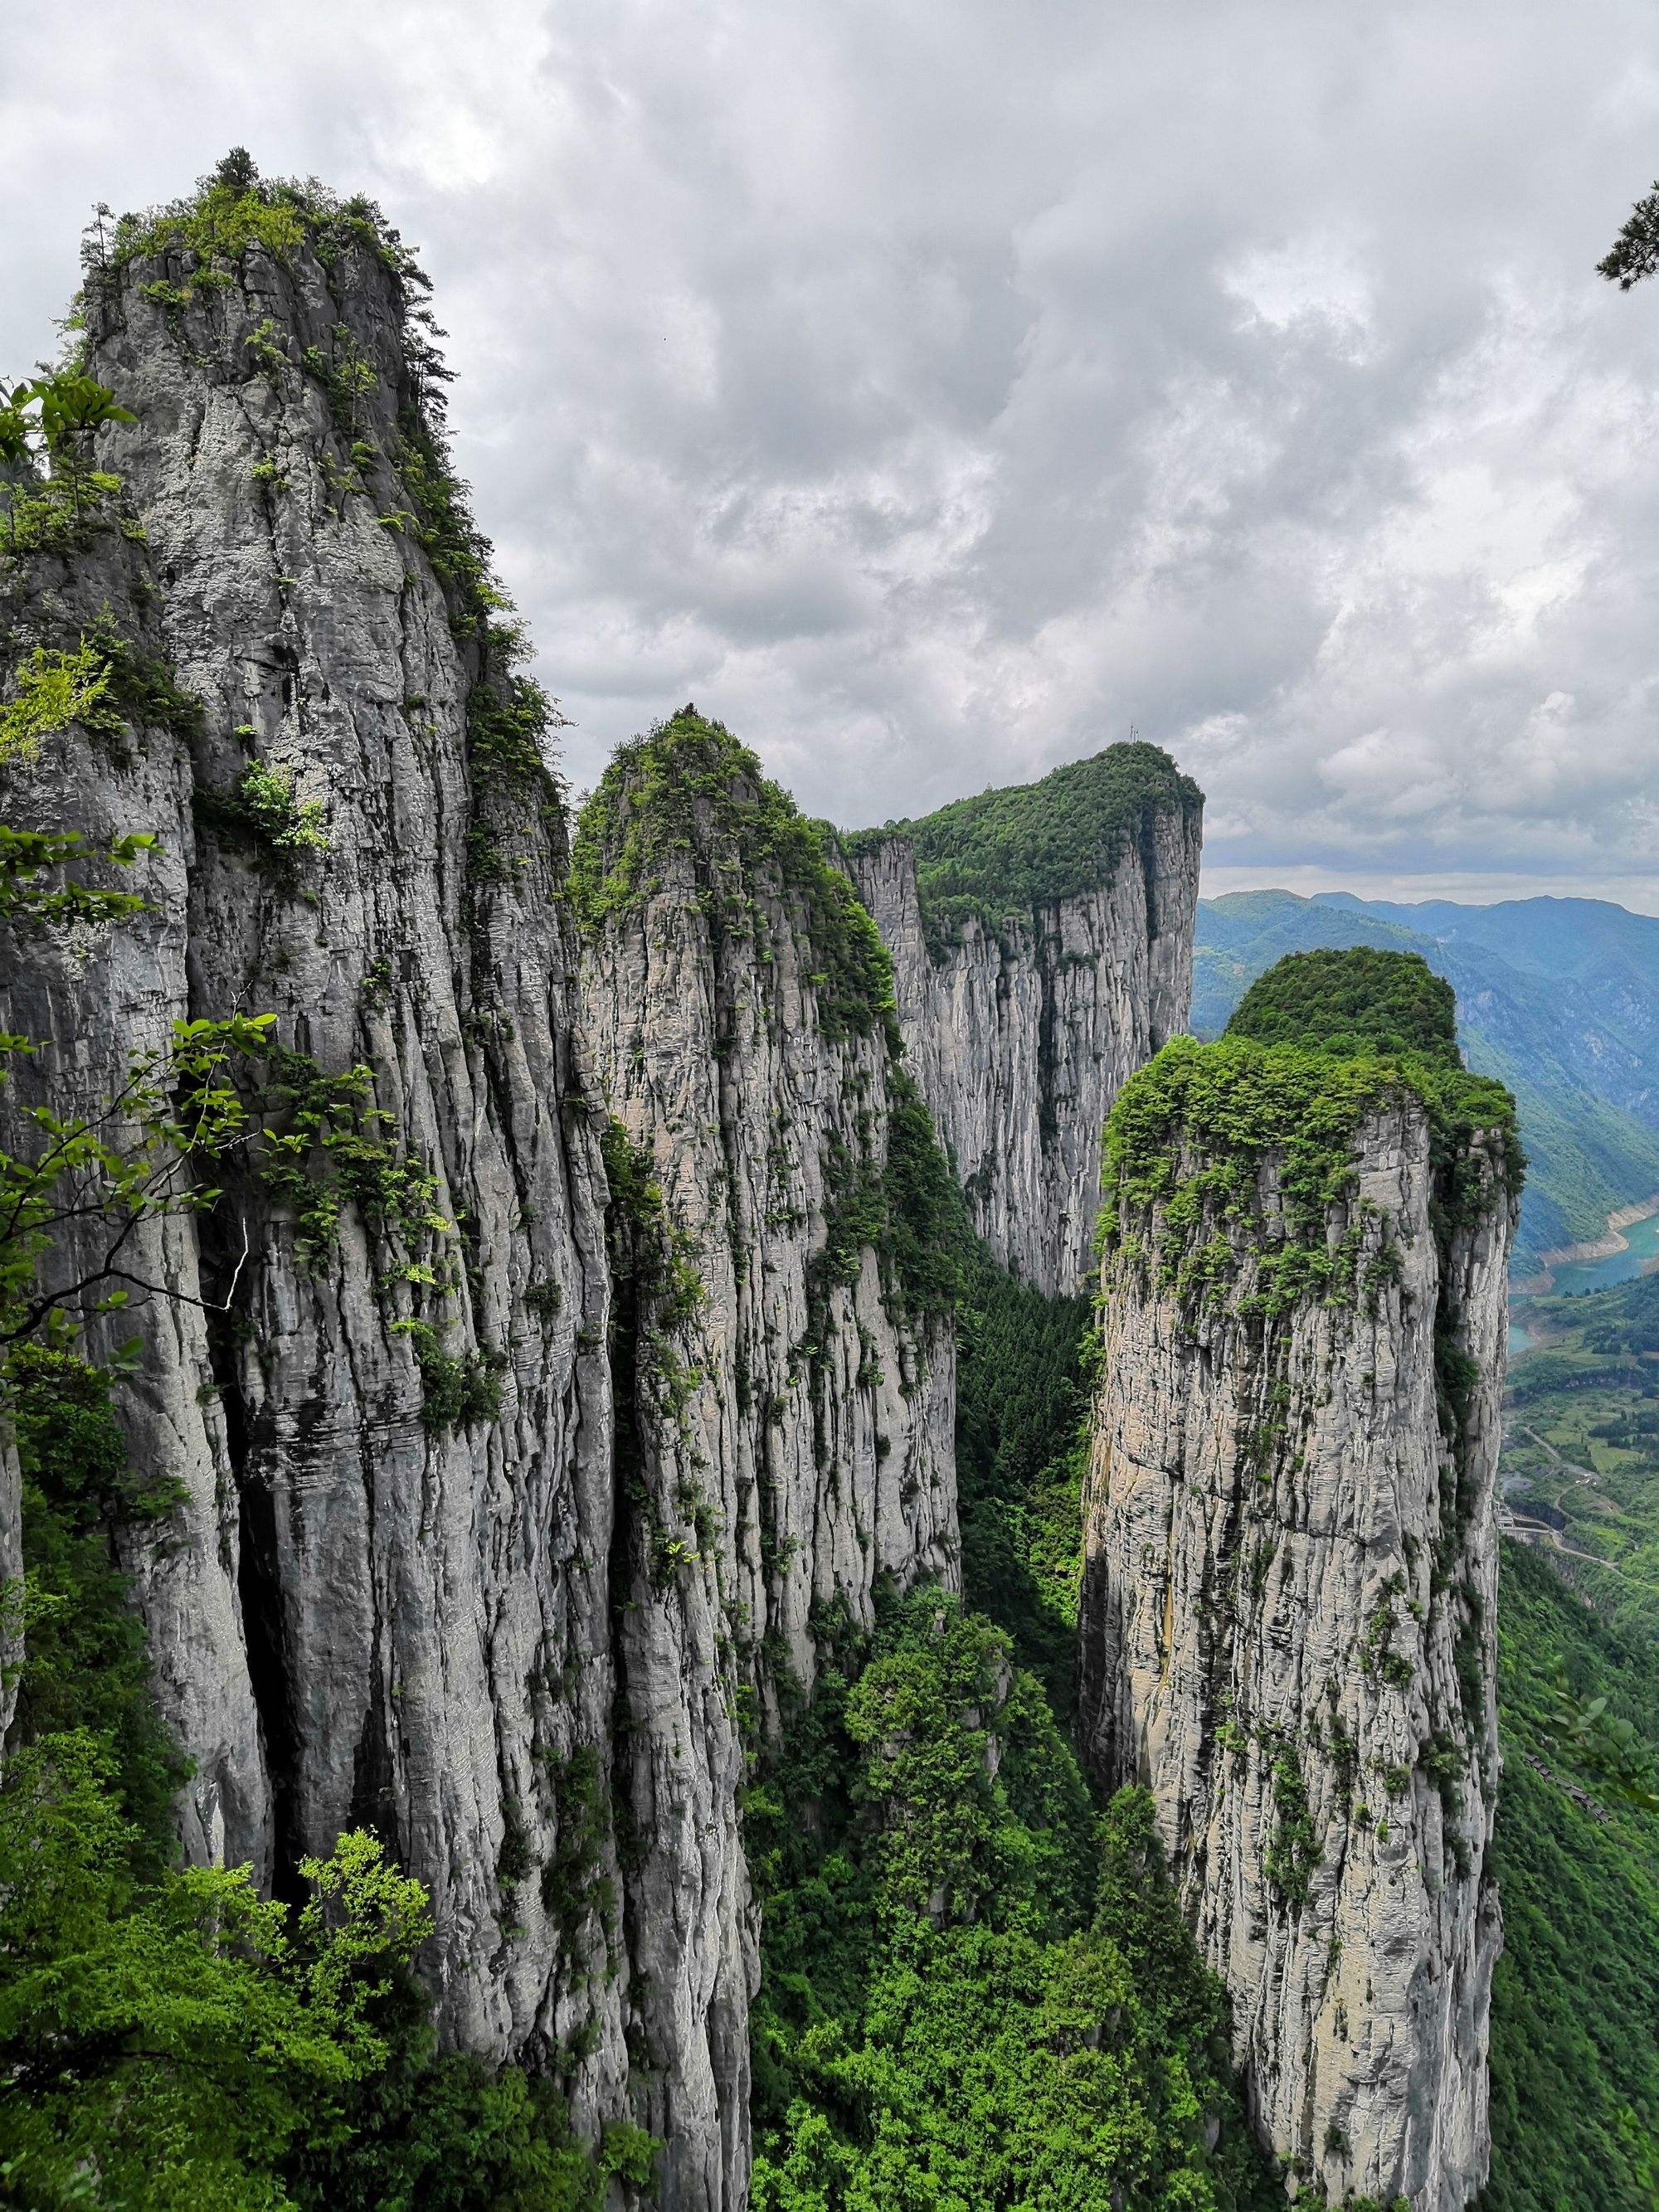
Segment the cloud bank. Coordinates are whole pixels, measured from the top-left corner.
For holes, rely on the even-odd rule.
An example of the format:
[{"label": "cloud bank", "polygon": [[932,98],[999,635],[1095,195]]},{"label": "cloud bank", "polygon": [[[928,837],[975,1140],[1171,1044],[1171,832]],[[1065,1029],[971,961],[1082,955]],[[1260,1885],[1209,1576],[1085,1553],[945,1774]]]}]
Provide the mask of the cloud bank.
[{"label": "cloud bank", "polygon": [[689,697],[737,729],[813,811],[862,823],[1033,775],[1136,729],[1171,749],[1210,793],[1206,848],[1218,883],[1358,880],[1400,895],[1580,889],[1658,908],[1659,287],[1621,297],[1592,270],[1659,161],[1659,17],[1628,0],[1307,8],[1304,0],[1176,0],[1154,10],[983,0],[704,0],[265,7],[85,0],[70,35],[48,10],[10,27],[0,74],[0,173],[10,216],[0,243],[0,374],[47,350],[88,204],[169,198],[238,141],[270,173],[314,173],[379,198],[432,270],[455,371],[457,452],[572,728],[568,772],[590,782],[614,743]]}]

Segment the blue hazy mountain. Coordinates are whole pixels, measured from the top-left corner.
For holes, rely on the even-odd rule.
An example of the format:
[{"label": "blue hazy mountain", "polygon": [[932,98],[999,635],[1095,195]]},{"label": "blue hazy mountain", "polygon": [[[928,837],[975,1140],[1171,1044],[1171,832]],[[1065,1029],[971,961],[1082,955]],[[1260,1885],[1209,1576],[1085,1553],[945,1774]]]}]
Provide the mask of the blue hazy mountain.
[{"label": "blue hazy mountain", "polygon": [[1249,981],[1287,951],[1363,944],[1419,952],[1455,987],[1462,1042],[1471,1067],[1502,1078],[1516,1093],[1531,1167],[1516,1256],[1522,1274],[1545,1249],[1599,1234],[1609,1212],[1659,1190],[1659,921],[1599,900],[1535,898],[1477,907],[1442,901],[1411,904],[1271,890],[1231,894],[1199,903],[1193,1025],[1200,1036],[1218,1033]]}]

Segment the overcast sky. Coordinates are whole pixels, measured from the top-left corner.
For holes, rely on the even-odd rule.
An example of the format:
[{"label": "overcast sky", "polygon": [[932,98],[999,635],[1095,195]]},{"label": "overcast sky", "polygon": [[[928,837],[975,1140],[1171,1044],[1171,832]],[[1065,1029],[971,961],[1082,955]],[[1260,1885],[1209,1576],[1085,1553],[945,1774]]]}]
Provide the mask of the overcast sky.
[{"label": "overcast sky", "polygon": [[1593,267],[1659,166],[1659,11],[1650,0],[1206,0],[1124,7],[1038,0],[494,0],[398,5],[375,0],[86,0],[10,15],[0,57],[0,376],[49,350],[91,201],[129,208],[174,196],[236,142],[270,173],[310,173],[378,198],[433,274],[453,367],[458,454],[565,710],[571,780],[591,782],[614,743],[690,697],[747,739],[810,809],[860,825],[1030,775],[1138,731],[1169,748],[1206,788],[1208,888],[1277,882],[1427,896],[1583,890],[1659,912],[1659,283],[1621,296]]}]

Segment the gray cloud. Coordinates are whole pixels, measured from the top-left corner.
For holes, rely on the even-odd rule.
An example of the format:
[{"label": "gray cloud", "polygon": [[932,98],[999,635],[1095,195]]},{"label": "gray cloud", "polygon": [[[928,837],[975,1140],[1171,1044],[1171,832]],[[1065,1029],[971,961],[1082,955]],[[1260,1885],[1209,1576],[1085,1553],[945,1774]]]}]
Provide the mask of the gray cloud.
[{"label": "gray cloud", "polygon": [[1363,879],[1370,888],[1587,888],[1658,908],[1659,724],[1650,641],[1659,566],[1659,292],[1621,298],[1591,273],[1626,207],[1659,166],[1659,20],[1634,0],[1306,6],[1305,0],[1185,0],[1132,12],[1064,0],[635,4],[622,0],[234,9],[88,0],[72,39],[46,16],[12,27],[3,63],[2,362],[21,367],[48,345],[87,203],[166,198],[240,139],[264,164],[372,191],[422,250],[450,331],[459,450],[553,687],[572,714],[570,772],[591,781],[614,742],[690,696],[730,722],[817,811],[871,821],[1030,774],[1139,726],[1205,782],[1217,882]]}]

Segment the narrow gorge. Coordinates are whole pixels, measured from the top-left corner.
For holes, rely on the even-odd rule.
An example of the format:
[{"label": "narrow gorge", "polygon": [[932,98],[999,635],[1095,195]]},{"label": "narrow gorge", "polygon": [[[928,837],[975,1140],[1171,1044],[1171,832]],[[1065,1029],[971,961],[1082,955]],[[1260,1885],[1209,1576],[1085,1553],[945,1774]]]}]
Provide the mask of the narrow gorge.
[{"label": "narrow gorge", "polygon": [[[82,1723],[63,1618],[93,1555],[129,1702],[94,1762],[155,1869],[236,1869],[296,1916],[342,1835],[370,1836],[425,1894],[412,1979],[392,1976],[417,2089],[283,2136],[235,2204],[441,2201],[341,2177],[357,2136],[415,2142],[439,2078],[510,2103],[544,2193],[514,2197],[499,2175],[441,2202],[799,2212],[881,2203],[1268,2206],[1297,2188],[1453,2212],[1484,2179],[1486,2014],[1498,1918],[1485,1861],[1495,1796],[1493,1452],[1518,1152],[1504,1094],[1462,1074],[1446,1007],[1400,1009],[1397,969],[1307,980],[1263,978],[1218,1046],[1186,1039],[1203,800],[1164,752],[1138,742],[876,831],[811,823],[730,732],[690,705],[622,748],[573,821],[556,766],[557,726],[449,459],[426,280],[371,204],[263,179],[234,155],[187,202],[121,222],[86,267],[70,369],[118,402],[81,445],[12,462],[0,568],[0,1025],[9,1039],[0,1130],[12,1174],[0,1508],[10,1774],[34,1790]],[[44,2106],[39,2172],[73,2133]]]}]

